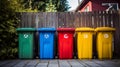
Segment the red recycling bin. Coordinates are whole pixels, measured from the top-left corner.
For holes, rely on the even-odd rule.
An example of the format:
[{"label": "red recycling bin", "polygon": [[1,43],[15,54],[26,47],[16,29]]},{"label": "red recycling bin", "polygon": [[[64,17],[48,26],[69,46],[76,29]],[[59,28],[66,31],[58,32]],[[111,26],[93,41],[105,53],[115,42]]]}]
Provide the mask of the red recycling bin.
[{"label": "red recycling bin", "polygon": [[73,58],[73,38],[75,29],[73,28],[59,28],[57,29],[58,35],[58,46],[59,58],[62,59],[69,59]]}]

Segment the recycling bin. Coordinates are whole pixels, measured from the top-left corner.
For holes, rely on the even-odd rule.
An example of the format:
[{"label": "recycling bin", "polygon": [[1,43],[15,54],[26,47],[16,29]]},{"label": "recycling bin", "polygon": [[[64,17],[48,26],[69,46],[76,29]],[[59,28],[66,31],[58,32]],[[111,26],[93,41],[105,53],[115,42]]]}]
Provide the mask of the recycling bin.
[{"label": "recycling bin", "polygon": [[92,46],[93,42],[92,44],[93,39],[94,29],[92,28],[86,27],[82,27],[80,28],[76,28],[75,32],[76,30],[77,40],[77,49],[78,55],[78,59],[91,59],[92,57],[92,53],[93,55],[92,50],[93,44]]},{"label": "recycling bin", "polygon": [[55,28],[38,28],[39,36],[39,58],[42,59],[53,59],[54,57],[54,44],[55,30],[56,32]]},{"label": "recycling bin", "polygon": [[111,59],[112,57],[112,49],[113,43],[112,45],[113,37],[113,31],[115,31],[115,28],[107,27],[99,27],[95,29],[95,30],[97,34],[97,48],[98,58],[101,59]]},{"label": "recycling bin", "polygon": [[19,58],[33,58],[34,56],[33,52],[34,48],[34,39],[33,41],[34,37],[35,28],[17,28],[18,35],[19,43],[19,49],[18,47],[19,54]]},{"label": "recycling bin", "polygon": [[74,33],[75,29],[73,28],[59,28],[57,29],[58,35],[58,46],[59,58],[62,59],[69,59],[73,58],[73,41]]}]

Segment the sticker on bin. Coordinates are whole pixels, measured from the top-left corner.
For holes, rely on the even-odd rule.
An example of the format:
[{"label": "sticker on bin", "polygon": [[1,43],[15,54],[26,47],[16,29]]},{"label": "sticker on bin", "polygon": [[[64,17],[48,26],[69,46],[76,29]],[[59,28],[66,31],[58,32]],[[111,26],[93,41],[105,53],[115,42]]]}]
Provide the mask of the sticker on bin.
[{"label": "sticker on bin", "polygon": [[24,34],[24,38],[28,38],[28,35],[26,34]]},{"label": "sticker on bin", "polygon": [[44,38],[47,38],[45,39],[49,38],[49,35],[48,34],[44,34]]},{"label": "sticker on bin", "polygon": [[66,34],[64,34],[64,38],[68,39],[66,38],[70,37]]},{"label": "sticker on bin", "polygon": [[84,34],[84,38],[88,38],[88,34]]},{"label": "sticker on bin", "polygon": [[109,38],[109,35],[108,34],[104,34],[104,38]]}]

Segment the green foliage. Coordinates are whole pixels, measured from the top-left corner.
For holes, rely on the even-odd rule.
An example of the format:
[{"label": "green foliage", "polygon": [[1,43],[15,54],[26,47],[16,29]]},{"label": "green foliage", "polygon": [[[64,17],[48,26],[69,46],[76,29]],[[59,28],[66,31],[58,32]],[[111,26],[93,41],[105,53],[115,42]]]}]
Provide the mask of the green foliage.
[{"label": "green foliage", "polygon": [[35,6],[39,11],[40,11],[44,12],[46,7],[46,6],[45,2],[41,1],[40,2],[36,2],[36,4],[34,4],[38,6]]},{"label": "green foliage", "polygon": [[37,8],[33,8],[32,3],[34,2],[31,0],[17,0],[16,2],[17,4],[15,5],[18,5],[18,8],[14,10],[17,12],[38,12],[38,9]]},{"label": "green foliage", "polygon": [[15,10],[18,12],[39,12],[37,11],[46,12],[63,12],[68,11],[69,7],[70,8],[68,4],[68,1],[66,0],[16,0],[18,1],[14,4],[18,4],[19,5],[15,7],[21,7]]},{"label": "green foliage", "polygon": [[0,52],[0,56],[1,58],[0,59],[9,59],[16,58],[18,50],[17,48],[7,47],[3,48],[2,49]]},{"label": "green foliage", "polygon": [[[16,15],[15,10],[16,12],[17,5],[16,2],[18,0],[12,0],[12,4],[9,0],[0,0],[0,36],[1,34],[0,39],[0,59],[15,58],[17,55],[17,37],[16,28],[18,27],[18,23],[19,21]],[[16,6],[13,6],[15,5],[16,5]],[[13,7],[16,7],[16,8],[15,8]]]},{"label": "green foliage", "polygon": [[53,5],[55,5],[57,11],[59,12],[63,12],[68,11],[69,7],[70,8],[68,4],[68,1],[66,0],[52,0]]},{"label": "green foliage", "polygon": [[38,8],[38,11],[47,12],[63,12],[68,11],[69,7],[70,8],[68,4],[68,1],[66,0],[39,0],[41,1],[37,0],[33,0],[32,3],[33,4],[35,5],[32,5],[32,9],[34,9],[36,7],[37,10]]},{"label": "green foliage", "polygon": [[50,0],[49,3],[46,4],[46,8],[45,11],[48,12],[57,12],[55,5],[52,3],[52,0]]}]

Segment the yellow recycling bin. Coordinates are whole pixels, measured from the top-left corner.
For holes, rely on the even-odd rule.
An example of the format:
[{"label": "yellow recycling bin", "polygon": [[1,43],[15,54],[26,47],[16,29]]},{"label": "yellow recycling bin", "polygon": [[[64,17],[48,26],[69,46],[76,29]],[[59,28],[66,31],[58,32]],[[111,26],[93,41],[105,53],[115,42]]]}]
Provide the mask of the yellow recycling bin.
[{"label": "yellow recycling bin", "polygon": [[97,46],[98,58],[101,59],[111,59],[112,57],[112,45],[113,35],[113,31],[115,31],[115,28],[107,27],[99,27],[94,30],[97,32]]},{"label": "yellow recycling bin", "polygon": [[84,27],[80,28],[76,28],[77,40],[77,44],[78,58],[81,59],[91,59],[92,57],[92,44],[94,29],[92,28],[87,27]]}]

